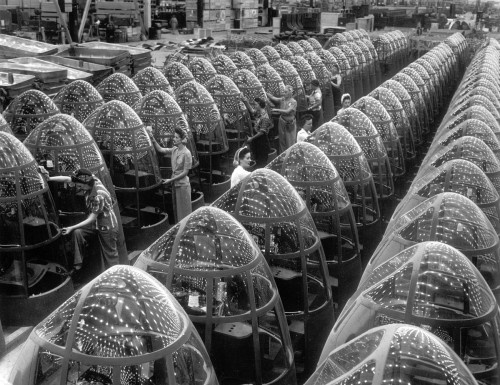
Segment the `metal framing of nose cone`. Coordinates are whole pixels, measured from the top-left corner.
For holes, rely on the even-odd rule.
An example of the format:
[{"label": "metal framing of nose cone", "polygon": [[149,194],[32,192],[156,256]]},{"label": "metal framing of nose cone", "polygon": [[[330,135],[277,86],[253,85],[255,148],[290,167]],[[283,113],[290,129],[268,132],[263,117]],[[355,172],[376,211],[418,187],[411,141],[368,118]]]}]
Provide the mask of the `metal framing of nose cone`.
[{"label": "metal framing of nose cone", "polygon": [[355,289],[357,281],[361,274],[361,257],[359,239],[354,214],[348,193],[337,171],[324,152],[314,145],[306,142],[301,142],[294,145],[274,159],[266,168],[277,172],[290,182],[304,200],[313,218],[324,249],[330,276],[334,278],[331,283],[334,301],[342,308],[347,300]]},{"label": "metal framing of nose cone", "polygon": [[271,64],[281,77],[285,85],[290,85],[293,89],[293,96],[297,103],[297,111],[301,112],[307,110],[308,106],[304,85],[299,74],[293,65],[289,61],[285,60],[279,60]]},{"label": "metal framing of nose cone", "polygon": [[[167,217],[164,212],[166,203],[162,200],[154,203],[147,199],[148,192],[157,189],[161,186],[162,180],[155,150],[143,123],[131,107],[120,101],[111,101],[102,106],[86,119],[83,124],[91,134],[98,145],[108,166],[122,210],[122,217],[124,229],[140,229],[145,226],[155,226],[165,222]],[[153,203],[156,207],[151,207]]]},{"label": "metal framing of nose cone", "polygon": [[293,57],[293,53],[291,51],[288,47],[289,46],[282,44],[284,43],[278,43],[278,44],[274,46],[274,48],[278,53],[279,54],[281,59],[283,60],[287,60],[292,57]]},{"label": "metal framing of nose cone", "polygon": [[245,69],[253,73],[255,72],[255,66],[249,56],[245,53],[241,51],[237,51],[229,55],[229,56],[239,70],[244,69]]},{"label": "metal framing of nose cone", "polygon": [[195,79],[193,75],[189,69],[185,65],[178,62],[173,62],[165,65],[162,71],[165,76],[174,89],[174,92],[178,88],[186,83],[191,81]]},{"label": "metal framing of nose cone", "polygon": [[[245,141],[252,132],[252,124],[249,113],[246,107],[242,102],[240,96],[241,92],[237,85],[228,77],[223,75],[215,75],[204,85],[213,98],[218,108],[220,113],[224,119],[226,134],[228,138],[229,148],[229,157],[233,157],[235,152],[244,145]],[[253,99],[249,99],[253,104]]]},{"label": "metal framing of nose cone", "polygon": [[[398,254],[400,260],[393,258],[390,263],[379,267],[387,274],[360,293],[341,316],[324,347],[318,372],[327,378],[329,366],[339,358],[338,364],[357,367],[358,374],[370,384],[435,382],[438,378],[444,383],[453,378],[452,383],[467,385],[478,384],[496,384],[498,379],[499,335],[498,330],[500,319],[494,296],[473,265],[456,250],[436,242],[426,242]],[[389,344],[384,331],[406,329],[406,333]],[[380,332],[377,339],[382,343],[378,348],[375,342],[358,338],[350,340],[363,333],[366,337]],[[359,376],[353,376],[350,380],[335,382],[308,382],[305,384],[338,384],[355,383]],[[352,360],[354,356],[361,358],[365,365]],[[335,365],[335,372],[344,373]],[[311,379],[319,378],[313,375]]]},{"label": "metal framing of nose cone", "polygon": [[351,67],[347,58],[340,48],[336,47],[332,47],[327,50],[333,55],[339,66],[342,79],[343,88],[345,93],[349,93],[351,96],[351,100],[355,101],[354,80],[353,75],[353,71]]},{"label": "metal framing of nose cone", "polygon": [[400,140],[404,155],[405,161],[413,160],[416,156],[415,143],[411,127],[410,122],[402,105],[392,91],[383,87],[378,87],[367,96],[369,96],[379,101],[382,105],[389,115],[395,127]]},{"label": "metal framing of nose cone", "polygon": [[115,73],[103,80],[96,88],[103,98],[106,103],[113,100],[118,100],[123,102],[129,106],[132,107],[142,99],[142,95],[136,84],[129,77],[122,73]]},{"label": "metal framing of nose cone", "polygon": [[59,109],[61,113],[73,116],[77,120],[81,123],[97,109],[105,103],[102,97],[96,89],[88,82],[81,80],[77,80],[67,85],[54,97],[53,101]]},{"label": "metal framing of nose cone", "polygon": [[40,91],[36,90],[29,90],[24,92],[12,101],[3,113],[3,116],[9,125],[12,131],[17,138],[23,141],[29,133],[40,123],[49,117],[60,112],[58,108],[52,100],[47,95]]},{"label": "metal framing of nose cone", "polygon": [[390,116],[387,112],[382,104],[375,98],[368,96],[364,96],[351,105],[352,108],[357,109],[366,115],[373,124],[380,136],[384,144],[389,160],[390,160],[392,173],[396,177],[404,175],[406,171],[405,161],[403,149],[400,141],[398,133]]},{"label": "metal framing of nose cone", "polygon": [[269,64],[265,64],[256,68],[256,75],[258,79],[261,83],[266,93],[270,93],[277,97],[281,97],[284,92],[285,83],[277,71]]},{"label": "metal framing of nose cone", "polygon": [[172,87],[167,79],[160,70],[153,67],[147,67],[137,72],[132,79],[139,89],[143,97],[151,92],[156,90],[160,90],[166,92],[173,97],[174,92]]},{"label": "metal framing of nose cone", "polygon": [[267,58],[262,51],[256,48],[251,48],[245,51],[245,52],[250,58],[254,64],[256,68],[262,65],[269,64],[269,62]]},{"label": "metal framing of nose cone", "polygon": [[354,137],[359,144],[370,166],[377,191],[377,195],[379,199],[386,199],[390,197],[394,194],[394,187],[393,176],[389,159],[381,137],[368,117],[358,109],[350,107],[341,111],[332,121],[345,127]]},{"label": "metal framing of nose cone", "polygon": [[303,57],[305,53],[305,52],[301,45],[294,41],[291,41],[287,43],[287,46],[291,53],[292,53],[292,57],[300,56]]},{"label": "metal framing of nose cone", "polygon": [[266,57],[268,61],[271,65],[275,62],[281,59],[281,57],[277,50],[274,47],[270,46],[264,46],[266,47],[262,47],[261,51]]},{"label": "metal framing of nose cone", "polygon": [[0,117],[0,132],[5,132],[10,134],[13,135],[13,133],[11,129],[9,124],[1,114]]},{"label": "metal framing of nose cone", "polygon": [[414,104],[417,111],[419,115],[419,119],[421,131],[421,136],[422,136],[428,133],[430,129],[429,116],[425,100],[423,94],[417,84],[413,80],[410,76],[400,72],[391,79],[401,84],[405,89],[411,97],[411,99]]},{"label": "metal framing of nose cone", "polygon": [[59,240],[61,234],[58,217],[49,187],[45,179],[39,172],[37,163],[26,147],[12,135],[5,132],[0,132],[0,179],[2,183],[0,190],[0,208],[2,212],[0,219],[0,244],[1,250],[0,291],[1,321],[6,326],[26,325],[39,322],[41,318],[47,315],[47,303],[61,303],[73,290],[72,284],[65,268],[67,264],[66,255],[61,256]]},{"label": "metal framing of nose cone", "polygon": [[363,82],[362,73],[362,65],[360,64],[356,55],[350,47],[346,44],[338,47],[346,57],[349,63],[351,70],[353,82],[353,91],[354,93],[350,95],[353,101],[354,101],[362,97],[365,93]]},{"label": "metal framing of nose cone", "polygon": [[206,86],[206,83],[217,74],[217,71],[209,60],[203,57],[194,57],[189,60],[188,67],[197,82],[201,84]]},{"label": "metal framing of nose cone", "polygon": [[446,343],[425,329],[410,325],[400,324],[394,325],[387,325],[376,327],[353,339],[343,345],[337,346],[333,351],[329,350],[315,372],[304,385],[335,385],[359,383],[361,378],[363,382],[375,385],[380,385],[390,383],[410,384],[419,382],[430,383],[437,381],[444,383],[451,379],[452,383],[458,385],[473,385],[477,384],[471,372]]},{"label": "metal framing of nose cone", "polygon": [[358,228],[375,224],[380,218],[380,212],[376,188],[368,162],[361,148],[352,134],[342,126],[336,123],[328,122],[319,127],[308,139],[307,141],[315,145],[325,153],[335,167],[343,181],[345,187],[348,192],[350,201],[354,212],[356,224]]},{"label": "metal framing of nose cone", "polygon": [[57,383],[143,384],[150,383],[160,384],[195,383],[210,385],[218,385],[215,372],[207,352],[195,328],[184,311],[167,289],[150,275],[134,267],[119,265],[110,268],[92,281],[71,297],[33,330],[20,355],[10,380],[13,385],[27,385]]},{"label": "metal framing of nose cone", "polygon": [[395,60],[395,54],[393,46],[389,37],[386,33],[376,36],[374,40],[373,39],[373,44],[377,52],[377,54],[382,71],[382,80],[384,81],[392,77],[399,69]]},{"label": "metal framing of nose cone", "polygon": [[393,213],[391,220],[386,230],[385,235],[389,235],[392,231],[393,226],[399,217],[434,195],[444,192],[454,192],[462,195],[473,201],[486,215],[498,234],[500,231],[500,197],[495,187],[484,172],[476,165],[466,160],[460,159],[453,159],[426,174],[415,179],[406,196],[402,200]]},{"label": "metal framing of nose cone", "polygon": [[466,197],[452,192],[446,192],[433,196],[400,217],[392,226],[393,232],[384,237],[371,258],[363,274],[362,282],[371,274],[374,269],[387,260],[401,251],[415,244],[426,241],[438,241],[454,247],[468,257],[478,269],[486,280],[496,297],[500,299],[500,263],[499,240],[495,230],[486,216],[476,204]]},{"label": "metal framing of nose cone", "polygon": [[[439,95],[436,89],[438,84],[435,84],[431,76],[422,65],[421,65],[416,61],[407,66],[404,70],[410,69],[415,71],[420,77],[425,84],[427,91],[427,95],[429,102],[429,109],[432,119],[436,119],[439,111],[439,101],[438,99]],[[415,76],[410,72],[406,72],[413,78]]]},{"label": "metal framing of nose cone", "polygon": [[312,46],[309,42],[309,40],[299,40],[297,43],[302,49],[304,51],[304,55],[305,54],[309,52],[313,52],[314,50]]},{"label": "metal framing of nose cone", "polygon": [[341,33],[337,33],[330,37],[323,47],[324,49],[328,50],[333,47],[339,47],[342,45],[347,43],[348,41],[346,38],[345,34]]},{"label": "metal framing of nose cone", "polygon": [[374,89],[379,85],[381,80],[380,73],[380,68],[377,61],[374,59],[370,50],[364,41],[360,40],[355,42],[357,46],[358,46],[362,53],[364,57],[366,63],[368,74],[368,79],[370,86],[370,90]]},{"label": "metal framing of nose cone", "polygon": [[188,121],[189,126],[193,132],[198,153],[200,157],[200,174],[208,181],[208,185],[201,184],[207,197],[213,195],[218,196],[214,188],[216,184],[225,192],[230,184],[230,178],[221,174],[214,177],[215,172],[214,163],[215,157],[227,152],[229,148],[227,136],[223,120],[215,101],[205,87],[194,80],[192,80],[177,88],[175,92],[177,102],[186,116]]},{"label": "metal framing of nose cone", "polygon": [[220,54],[210,60],[213,66],[216,70],[218,74],[224,75],[230,77],[231,77],[234,72],[238,69],[232,60],[227,56],[223,54]]},{"label": "metal framing of nose cone", "polygon": [[434,154],[428,154],[422,163],[416,178],[426,174],[450,160],[455,159],[465,159],[477,165],[488,177],[492,182],[496,189],[500,192],[500,163],[497,157],[489,147],[480,139],[469,136],[465,136],[459,138],[452,142],[446,147]]},{"label": "metal framing of nose cone", "polygon": [[427,114],[429,127],[428,126],[428,131],[434,123],[434,108],[432,104],[433,100],[431,96],[429,88],[427,83],[414,68],[408,66],[401,70],[394,78],[397,80],[396,77],[397,75],[402,74],[409,76],[418,87],[422,94],[423,99],[425,106]]},{"label": "metal framing of nose cone", "polygon": [[294,344],[297,372],[304,377],[312,373],[317,363],[320,349],[324,342],[329,329],[333,326],[334,321],[332,295],[329,282],[326,260],[318,233],[305,203],[290,183],[280,175],[270,169],[258,169],[215,201],[212,205],[228,212],[241,222],[258,244],[271,268],[284,306]]},{"label": "metal framing of nose cone", "polygon": [[311,66],[306,59],[302,56],[294,56],[287,60],[293,65],[300,77],[304,86],[307,96],[313,91],[311,84],[310,84],[312,80],[316,79],[316,76]]},{"label": "metal framing of nose cone", "polygon": [[222,384],[229,383],[277,384],[296,384],[293,349],[283,307],[270,269],[257,245],[242,225],[229,214],[214,207],[203,207],[189,215],[162,236],[139,256],[136,266],[149,272],[171,291],[196,326],[214,363],[217,375]]},{"label": "metal framing of nose cone", "polygon": [[307,41],[311,46],[312,47],[314,52],[315,52],[318,54],[324,49],[317,39],[313,38],[309,38]]},{"label": "metal framing of nose cone", "polygon": [[[146,127],[151,127],[154,137],[162,147],[173,148],[174,129],[177,127],[182,128],[186,133],[188,141],[186,145],[191,153],[192,159],[192,169],[199,167],[199,159],[195,141],[191,130],[184,114],[172,95],[160,90],[156,90],[149,93],[143,97],[140,103],[135,106],[135,111]],[[170,155],[168,154],[160,158],[160,167],[171,168]]]},{"label": "metal framing of nose cone", "polygon": [[500,114],[498,109],[495,104],[494,95],[490,95],[491,99],[489,97],[474,93],[470,92],[465,99],[457,100],[454,104],[453,102],[453,107],[449,109],[443,120],[444,121],[448,120],[461,114],[465,110],[471,107],[483,107],[488,112],[484,114],[487,116],[491,114],[496,122],[496,124],[492,122],[493,128],[491,128],[495,131],[500,131]]}]

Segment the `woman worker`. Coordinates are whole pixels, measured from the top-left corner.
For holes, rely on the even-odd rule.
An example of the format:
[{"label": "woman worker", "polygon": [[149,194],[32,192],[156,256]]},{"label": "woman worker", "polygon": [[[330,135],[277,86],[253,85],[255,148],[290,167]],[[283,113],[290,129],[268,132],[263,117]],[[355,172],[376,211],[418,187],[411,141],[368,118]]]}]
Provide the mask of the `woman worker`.
[{"label": "woman worker", "polygon": [[174,203],[177,223],[192,212],[191,199],[191,187],[188,175],[189,171],[192,167],[192,156],[185,144],[187,141],[187,133],[182,129],[177,126],[174,130],[173,148],[167,148],[161,147],[152,134],[151,130],[147,130],[151,138],[156,151],[161,154],[171,154],[172,174],[171,178],[163,180],[164,185],[173,184],[174,190]]}]

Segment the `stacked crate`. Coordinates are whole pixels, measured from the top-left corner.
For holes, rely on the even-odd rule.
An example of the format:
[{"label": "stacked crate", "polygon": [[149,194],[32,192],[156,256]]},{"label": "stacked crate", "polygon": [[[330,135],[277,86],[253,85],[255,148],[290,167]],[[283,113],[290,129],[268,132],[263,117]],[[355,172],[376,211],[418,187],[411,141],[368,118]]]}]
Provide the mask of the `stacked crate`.
[{"label": "stacked crate", "polygon": [[226,27],[226,0],[204,0],[203,21],[203,27],[211,30],[217,32],[224,31]]},{"label": "stacked crate", "polygon": [[258,0],[241,0],[241,14],[240,12],[241,17],[240,28],[243,29],[258,28]]},{"label": "stacked crate", "polygon": [[203,5],[197,0],[186,0],[186,6],[185,4],[186,14],[186,26],[187,30],[196,28],[200,26],[200,21],[202,14],[202,10],[199,9],[199,5]]}]

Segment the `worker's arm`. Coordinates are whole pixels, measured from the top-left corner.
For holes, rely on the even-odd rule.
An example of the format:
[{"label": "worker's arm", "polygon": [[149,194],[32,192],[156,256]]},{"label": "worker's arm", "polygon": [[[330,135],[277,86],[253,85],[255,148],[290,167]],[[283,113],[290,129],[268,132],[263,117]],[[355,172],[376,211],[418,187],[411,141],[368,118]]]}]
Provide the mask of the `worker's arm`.
[{"label": "worker's arm", "polygon": [[84,227],[96,221],[98,215],[92,212],[85,220],[72,226],[66,227],[62,229],[62,234],[65,235],[69,235],[73,230]]},{"label": "worker's arm", "polygon": [[281,98],[276,97],[268,92],[266,93],[268,98],[275,104],[279,104],[281,102]]},{"label": "worker's arm", "polygon": [[287,114],[291,113],[291,112],[296,110],[297,103],[295,102],[297,101],[294,101],[288,104],[288,108],[284,109],[274,109],[271,111],[276,112],[277,112],[281,114]]},{"label": "worker's arm", "polygon": [[173,150],[173,148],[169,148],[163,147],[159,144],[153,135],[152,131],[148,126],[147,131],[149,136],[152,142],[156,152],[163,155],[171,154]]}]

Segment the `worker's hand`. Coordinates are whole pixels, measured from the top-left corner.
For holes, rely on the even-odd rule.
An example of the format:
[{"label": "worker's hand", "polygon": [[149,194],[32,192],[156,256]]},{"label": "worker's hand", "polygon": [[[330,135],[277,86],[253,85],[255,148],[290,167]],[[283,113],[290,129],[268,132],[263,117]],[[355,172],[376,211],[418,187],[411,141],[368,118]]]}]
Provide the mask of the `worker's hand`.
[{"label": "worker's hand", "polygon": [[246,97],[243,93],[242,91],[240,94],[240,99],[243,101],[247,101],[247,98]]},{"label": "worker's hand", "polygon": [[253,139],[252,137],[248,137],[246,140],[247,143],[251,143]]},{"label": "worker's hand", "polygon": [[43,178],[47,181],[48,181],[50,177],[49,173],[44,166],[40,165],[41,166],[38,166],[39,171]]},{"label": "worker's hand", "polygon": [[164,179],[162,183],[165,185],[167,185],[172,183],[172,179]]},{"label": "worker's hand", "polygon": [[62,228],[61,233],[62,231],[62,235],[69,235],[73,230],[73,228],[71,227],[64,227],[66,228]]}]

